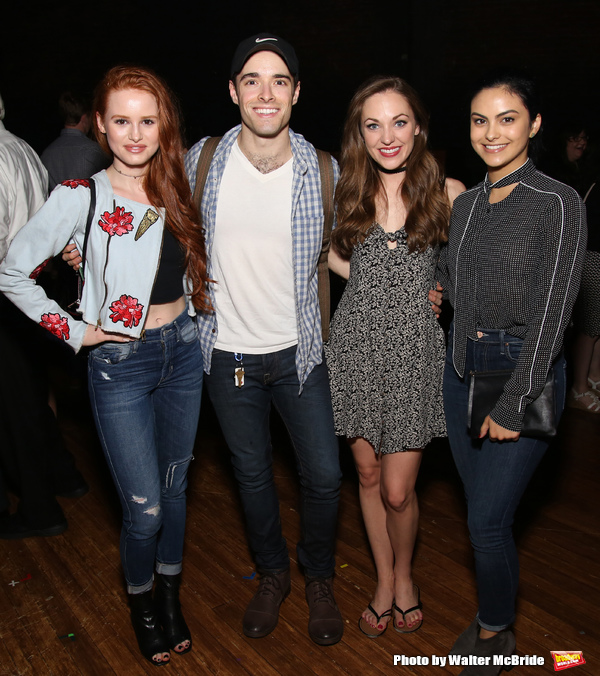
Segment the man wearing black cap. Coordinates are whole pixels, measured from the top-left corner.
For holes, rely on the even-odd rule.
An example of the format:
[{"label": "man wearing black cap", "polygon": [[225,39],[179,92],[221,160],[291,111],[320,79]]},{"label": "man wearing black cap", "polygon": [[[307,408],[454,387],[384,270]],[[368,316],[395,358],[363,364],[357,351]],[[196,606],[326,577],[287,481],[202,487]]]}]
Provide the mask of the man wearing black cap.
[{"label": "man wearing black cap", "polygon": [[[241,113],[241,124],[224,135],[213,156],[200,204],[210,266],[212,304],[217,312],[198,316],[209,393],[231,452],[246,519],[248,539],[259,573],[259,587],[242,620],[245,635],[258,638],[268,635],[277,625],[280,605],[290,591],[290,562],[280,523],[279,504],[273,479],[269,416],[272,403],[283,418],[294,444],[300,481],[302,538],[297,547],[298,560],[305,572],[310,636],[318,645],[331,645],[342,639],[343,623],[332,593],[336,520],[341,474],[332,414],[327,373],[323,358],[316,266],[322,246],[324,214],[318,161],[314,147],[289,128],[290,114],[299,97],[298,60],[291,45],[277,36],[263,33],[242,41],[234,54],[228,91]],[[193,193],[203,139],[187,153],[186,168]],[[335,180],[339,173],[334,162]]]}]

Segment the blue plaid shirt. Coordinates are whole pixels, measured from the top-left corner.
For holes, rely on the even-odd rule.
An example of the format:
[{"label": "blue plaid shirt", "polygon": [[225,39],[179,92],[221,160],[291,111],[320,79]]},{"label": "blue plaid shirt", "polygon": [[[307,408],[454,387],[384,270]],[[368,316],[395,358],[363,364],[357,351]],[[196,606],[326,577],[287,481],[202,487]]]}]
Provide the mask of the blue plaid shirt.
[{"label": "blue plaid shirt", "polygon": [[[324,215],[322,202],[320,173],[315,149],[304,137],[289,130],[293,161],[292,207],[291,216],[295,296],[298,337],[296,365],[300,389],[315,366],[321,363],[323,350],[318,292],[317,264],[322,245]],[[211,255],[216,221],[217,204],[221,180],[233,145],[242,127],[238,125],[227,133],[218,145],[210,166],[201,203],[202,221],[205,232],[210,277],[212,277]],[[218,322],[215,313],[198,313],[198,323],[206,373],[210,373],[212,352],[217,338]],[[197,163],[206,137],[193,146],[186,155],[185,166],[192,192],[195,188]],[[334,159],[334,179],[336,184],[339,176],[338,166]],[[211,284],[210,294],[212,305],[216,308],[213,288]]]}]

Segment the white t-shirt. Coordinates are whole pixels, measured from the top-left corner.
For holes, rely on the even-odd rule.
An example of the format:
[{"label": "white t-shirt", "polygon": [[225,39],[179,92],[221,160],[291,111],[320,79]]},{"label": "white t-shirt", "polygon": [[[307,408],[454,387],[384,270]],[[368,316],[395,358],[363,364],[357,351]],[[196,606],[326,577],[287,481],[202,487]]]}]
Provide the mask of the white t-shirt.
[{"label": "white t-shirt", "polygon": [[212,273],[216,282],[215,299],[218,322],[218,335],[215,348],[227,351],[254,354],[262,354],[281,350],[298,343],[298,336],[295,303],[291,223],[293,164],[292,159],[276,170],[266,174],[260,173],[243,154],[236,142],[233,146],[221,182],[216,215],[216,224],[212,249]]}]

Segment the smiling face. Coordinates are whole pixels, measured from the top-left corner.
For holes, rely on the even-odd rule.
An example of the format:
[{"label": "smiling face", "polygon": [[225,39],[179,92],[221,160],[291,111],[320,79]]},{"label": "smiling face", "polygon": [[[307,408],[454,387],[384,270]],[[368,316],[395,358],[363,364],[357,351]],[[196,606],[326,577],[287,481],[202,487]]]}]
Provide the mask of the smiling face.
[{"label": "smiling face", "polygon": [[521,98],[502,87],[496,87],[481,90],[473,99],[471,103],[471,142],[474,149],[487,165],[490,179],[495,182],[518,168],[527,160],[529,141],[538,132],[541,125],[541,115],[531,121],[530,115]]},{"label": "smiling face", "polygon": [[415,119],[414,114],[406,98],[395,91],[390,90],[370,96],[365,102],[362,110],[361,121],[361,132],[368,154],[383,168],[392,170],[404,165],[408,159],[414,147],[414,139],[420,132],[420,128]]},{"label": "smiling face", "polygon": [[135,175],[142,175],[147,169],[151,159],[159,149],[159,140],[158,105],[155,97],[147,92],[135,89],[114,90],[109,94],[104,117],[97,113],[97,124],[101,133],[106,134],[107,142],[114,156],[113,163],[117,169]]},{"label": "smiling face", "polygon": [[263,138],[274,138],[288,129],[292,108],[298,100],[300,84],[295,85],[288,68],[282,58],[272,51],[261,51],[251,56],[236,77],[236,83],[229,82],[230,95],[233,101],[240,109],[243,128],[256,136]]}]

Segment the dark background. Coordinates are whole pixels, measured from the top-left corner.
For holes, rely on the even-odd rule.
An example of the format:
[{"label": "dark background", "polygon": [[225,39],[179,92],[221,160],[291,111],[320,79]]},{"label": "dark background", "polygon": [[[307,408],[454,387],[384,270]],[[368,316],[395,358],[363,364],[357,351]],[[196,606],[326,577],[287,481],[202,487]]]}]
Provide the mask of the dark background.
[{"label": "dark background", "polygon": [[594,128],[600,120],[600,2],[596,0],[505,0],[496,3],[479,0],[380,0],[331,0],[231,2],[220,0],[200,2],[114,0],[101,3],[49,2],[43,7],[11,0],[11,7],[2,9],[0,89],[6,108],[5,126],[40,152],[58,135],[61,125],[55,108],[59,93],[66,88],[91,89],[108,67],[125,61],[151,66],[166,78],[182,102],[189,145],[205,134],[220,135],[240,119],[227,91],[230,59],[238,41],[256,32],[271,31],[292,42],[300,58],[301,96],[292,118],[292,127],[318,146],[335,152],[338,146],[346,108],[354,89],[367,77],[378,72],[404,76],[420,92],[432,113],[431,144],[446,160],[448,173],[472,185],[484,173],[468,141],[468,91],[479,74],[497,65],[527,67],[543,88],[545,137],[574,114]]}]

